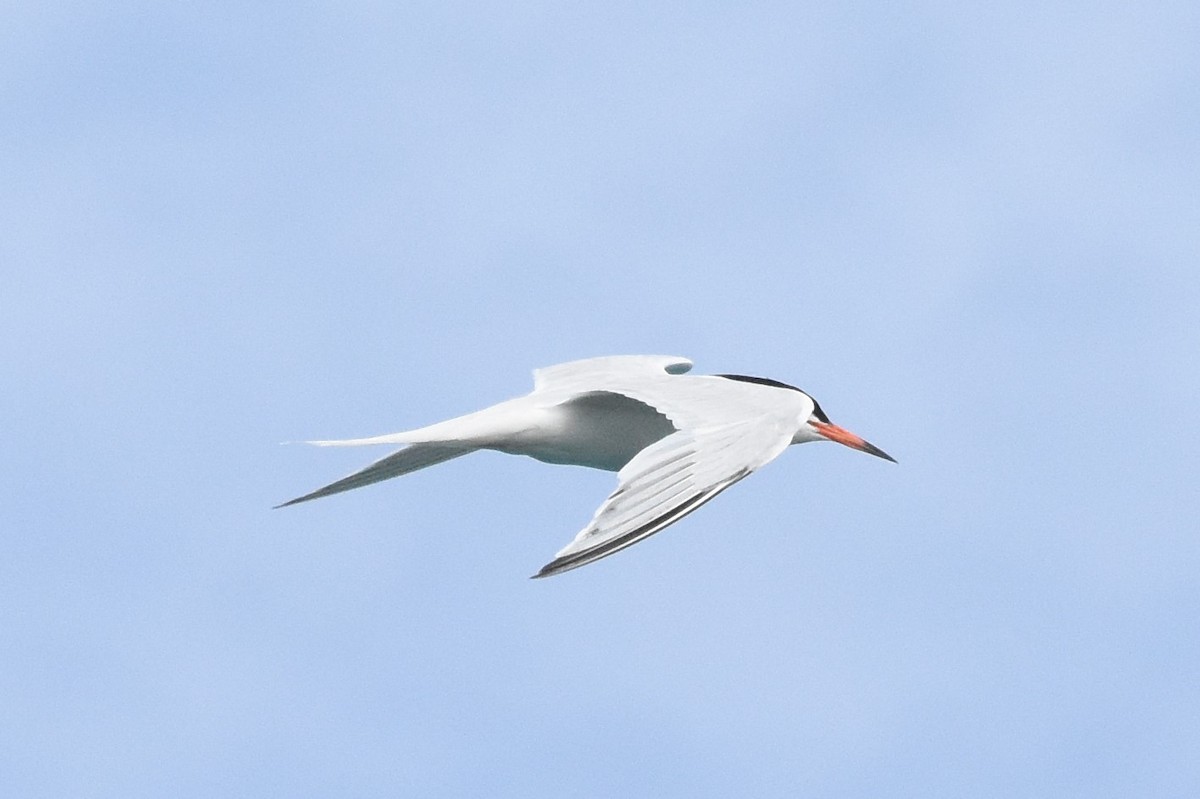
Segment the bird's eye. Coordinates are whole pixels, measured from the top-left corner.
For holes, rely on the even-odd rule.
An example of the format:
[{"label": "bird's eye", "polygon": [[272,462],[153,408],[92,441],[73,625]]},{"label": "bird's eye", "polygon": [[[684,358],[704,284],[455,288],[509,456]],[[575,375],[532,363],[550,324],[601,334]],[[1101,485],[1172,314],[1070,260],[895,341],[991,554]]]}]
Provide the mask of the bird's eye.
[{"label": "bird's eye", "polygon": [[813,399],[813,410],[812,414],[820,421],[826,424],[830,424],[830,420],[817,402]]}]

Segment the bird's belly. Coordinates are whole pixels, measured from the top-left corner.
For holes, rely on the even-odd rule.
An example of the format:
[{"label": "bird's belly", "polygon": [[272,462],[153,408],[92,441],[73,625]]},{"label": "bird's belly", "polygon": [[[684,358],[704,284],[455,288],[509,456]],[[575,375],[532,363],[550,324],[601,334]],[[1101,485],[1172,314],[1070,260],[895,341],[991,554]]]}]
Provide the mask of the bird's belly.
[{"label": "bird's belly", "polygon": [[605,436],[578,435],[530,442],[514,453],[527,455],[547,463],[574,465],[610,471],[618,471],[630,460],[653,441]]},{"label": "bird's belly", "polygon": [[597,392],[549,409],[538,424],[529,427],[492,448],[509,453],[526,455],[548,463],[575,465],[617,472],[642,450],[676,430],[667,418],[645,404],[617,394]]}]

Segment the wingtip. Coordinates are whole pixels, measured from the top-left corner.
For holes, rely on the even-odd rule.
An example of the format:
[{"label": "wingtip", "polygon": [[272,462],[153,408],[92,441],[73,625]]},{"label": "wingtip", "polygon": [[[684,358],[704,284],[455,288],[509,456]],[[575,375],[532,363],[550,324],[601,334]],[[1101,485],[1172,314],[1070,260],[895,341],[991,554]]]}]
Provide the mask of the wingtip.
[{"label": "wingtip", "polygon": [[568,559],[558,558],[546,564],[535,574],[530,576],[530,579],[542,579],[554,576],[563,572],[568,571],[583,564],[573,563]]}]

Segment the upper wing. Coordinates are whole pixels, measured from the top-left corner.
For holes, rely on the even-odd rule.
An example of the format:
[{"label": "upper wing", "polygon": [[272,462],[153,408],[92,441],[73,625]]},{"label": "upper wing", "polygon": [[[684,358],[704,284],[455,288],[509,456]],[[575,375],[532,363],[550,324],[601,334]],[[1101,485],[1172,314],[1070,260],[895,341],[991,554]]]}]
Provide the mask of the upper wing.
[{"label": "upper wing", "polygon": [[599,508],[590,523],[535,576],[546,577],[581,566],[611,554],[657,532],[698,508],[722,491],[779,455],[790,443],[791,431],[780,419],[760,418],[705,428],[681,430],[662,439],[639,453],[618,473],[619,485]]},{"label": "upper wing", "polygon": [[535,370],[535,391],[530,397],[553,403],[568,401],[582,394],[600,391],[623,395],[649,406],[666,418],[679,430],[705,428],[763,417],[790,417],[793,428],[813,411],[812,399],[800,390],[784,390],[770,383],[737,381],[718,375],[686,375],[693,363],[685,358],[665,356],[609,356],[576,361]]},{"label": "upper wing", "polygon": [[613,381],[621,381],[643,377],[662,377],[667,374],[676,375],[689,371],[693,364],[689,359],[676,356],[654,356],[629,355],[625,356],[608,356],[579,360],[534,370],[535,392],[553,389],[576,390],[581,387],[588,390]]}]

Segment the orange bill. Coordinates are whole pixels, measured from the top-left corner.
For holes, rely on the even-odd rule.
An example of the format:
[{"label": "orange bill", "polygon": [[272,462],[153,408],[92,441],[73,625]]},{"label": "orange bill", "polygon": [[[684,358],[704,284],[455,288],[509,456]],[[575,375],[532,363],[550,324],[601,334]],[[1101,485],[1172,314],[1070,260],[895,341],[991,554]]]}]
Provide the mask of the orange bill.
[{"label": "orange bill", "polygon": [[896,463],[894,458],[857,435],[841,427],[830,423],[810,421],[811,425],[816,429],[819,434],[828,439],[855,449]]}]

